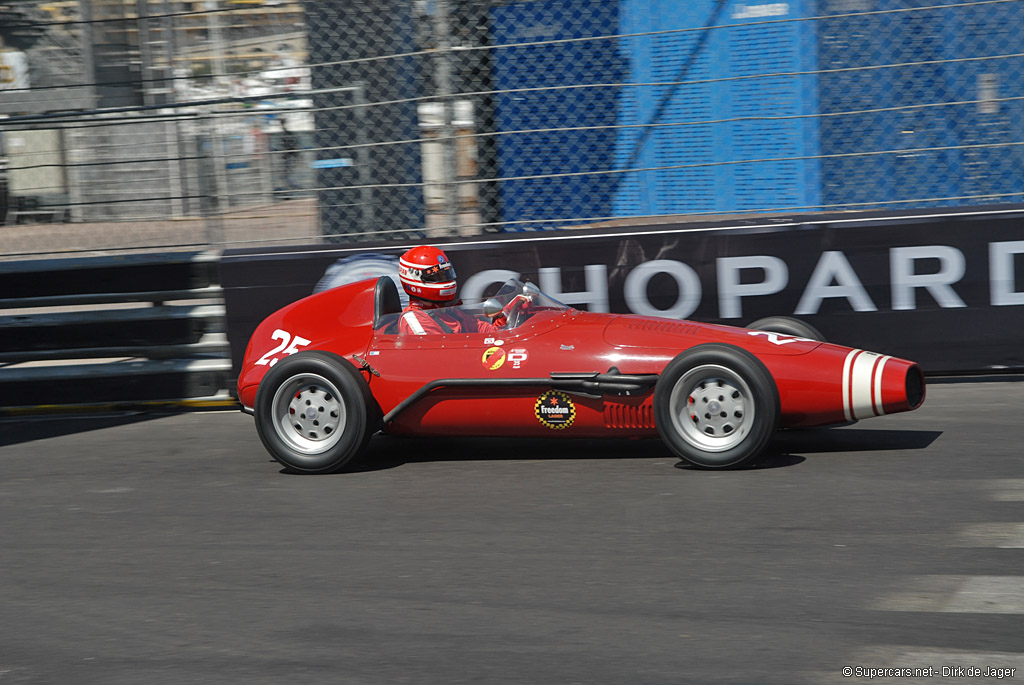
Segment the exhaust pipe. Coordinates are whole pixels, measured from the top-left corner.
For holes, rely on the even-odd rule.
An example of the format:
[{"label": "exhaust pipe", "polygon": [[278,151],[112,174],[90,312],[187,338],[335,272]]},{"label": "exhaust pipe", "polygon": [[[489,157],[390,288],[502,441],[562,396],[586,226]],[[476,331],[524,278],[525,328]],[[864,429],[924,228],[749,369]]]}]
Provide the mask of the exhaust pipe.
[{"label": "exhaust pipe", "polygon": [[861,350],[851,350],[844,360],[842,382],[843,410],[847,421],[913,410],[919,407],[925,399],[925,383],[923,373],[918,365],[912,362],[894,357]]}]

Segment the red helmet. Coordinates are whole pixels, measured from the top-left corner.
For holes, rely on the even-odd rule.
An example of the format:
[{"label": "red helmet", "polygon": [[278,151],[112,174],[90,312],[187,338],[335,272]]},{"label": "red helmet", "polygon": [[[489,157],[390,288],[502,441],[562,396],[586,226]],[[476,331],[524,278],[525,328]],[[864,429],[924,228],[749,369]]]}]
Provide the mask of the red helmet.
[{"label": "red helmet", "polygon": [[455,270],[444,252],[436,247],[428,246],[420,246],[411,249],[401,256],[399,264],[400,279],[405,290],[410,296],[434,302],[449,302],[455,298],[457,287]]}]

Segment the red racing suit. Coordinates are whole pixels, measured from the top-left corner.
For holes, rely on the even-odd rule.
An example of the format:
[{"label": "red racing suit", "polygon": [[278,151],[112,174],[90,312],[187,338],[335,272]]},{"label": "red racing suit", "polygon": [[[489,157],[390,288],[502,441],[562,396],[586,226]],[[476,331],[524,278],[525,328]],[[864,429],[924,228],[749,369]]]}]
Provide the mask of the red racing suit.
[{"label": "red racing suit", "polygon": [[[454,306],[437,307],[425,302],[412,298],[409,305],[403,310],[399,320],[399,335],[416,335],[462,333],[473,333],[496,334],[502,330],[495,324],[484,321],[469,313]],[[503,318],[499,317],[496,321],[501,322]]]}]

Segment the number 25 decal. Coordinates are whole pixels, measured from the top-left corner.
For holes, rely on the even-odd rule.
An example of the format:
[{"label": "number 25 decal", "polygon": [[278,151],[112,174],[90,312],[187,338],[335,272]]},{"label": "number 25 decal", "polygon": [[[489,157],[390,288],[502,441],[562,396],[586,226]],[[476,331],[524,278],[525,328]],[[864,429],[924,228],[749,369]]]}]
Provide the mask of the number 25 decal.
[{"label": "number 25 decal", "polygon": [[271,335],[271,339],[281,341],[280,344],[262,356],[255,364],[258,365],[274,365],[280,360],[275,356],[280,353],[284,355],[290,355],[299,351],[299,348],[308,345],[311,341],[297,335],[293,337],[289,332],[277,328]]}]

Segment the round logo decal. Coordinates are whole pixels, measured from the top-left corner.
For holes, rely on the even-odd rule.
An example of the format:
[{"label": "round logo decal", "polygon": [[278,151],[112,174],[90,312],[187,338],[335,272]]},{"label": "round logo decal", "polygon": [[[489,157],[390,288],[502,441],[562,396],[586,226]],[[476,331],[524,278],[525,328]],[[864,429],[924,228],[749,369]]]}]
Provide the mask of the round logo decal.
[{"label": "round logo decal", "polygon": [[535,414],[540,423],[546,427],[557,430],[564,429],[572,425],[576,415],[574,403],[569,396],[562,392],[555,390],[549,390],[542,394],[535,403]]},{"label": "round logo decal", "polygon": [[506,357],[506,353],[504,349],[496,346],[492,346],[484,351],[481,360],[482,365],[487,369],[493,371],[498,369],[504,364]]},{"label": "round logo decal", "polygon": [[516,348],[509,351],[508,359],[512,364],[513,368],[518,369],[528,360],[528,351],[523,348]]}]

